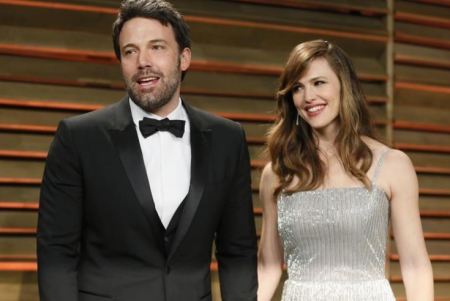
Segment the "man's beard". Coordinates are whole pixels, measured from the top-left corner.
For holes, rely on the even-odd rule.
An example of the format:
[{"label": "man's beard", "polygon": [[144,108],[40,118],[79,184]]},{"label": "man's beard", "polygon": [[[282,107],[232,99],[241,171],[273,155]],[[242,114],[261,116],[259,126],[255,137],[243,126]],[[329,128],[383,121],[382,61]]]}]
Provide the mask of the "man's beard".
[{"label": "man's beard", "polygon": [[[177,65],[166,77],[161,73],[149,68],[142,70],[133,76],[131,80],[125,80],[127,86],[127,90],[133,102],[147,112],[152,112],[164,106],[171,101],[181,82],[180,62],[179,60]],[[152,92],[139,92],[137,78],[150,75],[150,74],[159,76],[158,86],[153,88]]]}]

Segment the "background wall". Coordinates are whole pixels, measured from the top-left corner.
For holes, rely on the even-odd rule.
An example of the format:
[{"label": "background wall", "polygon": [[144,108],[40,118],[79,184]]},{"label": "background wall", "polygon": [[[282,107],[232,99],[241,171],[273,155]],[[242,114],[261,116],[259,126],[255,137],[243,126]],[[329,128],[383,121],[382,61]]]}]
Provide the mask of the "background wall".
[{"label": "background wall", "polygon": [[[181,90],[185,98],[191,104],[242,123],[246,130],[252,159],[255,217],[259,232],[261,220],[261,212],[257,188],[264,160],[260,155],[264,145],[264,135],[273,120],[273,96],[282,67],[290,50],[301,41],[322,38],[336,43],[347,51],[353,59],[367,94],[379,138],[387,144],[405,151],[413,160],[420,181],[420,207],[425,236],[435,275],[436,300],[450,300],[450,21],[450,2],[446,0],[370,0],[173,0],[174,4],[184,15],[192,30],[193,40],[193,63]],[[7,301],[37,300],[35,241],[39,188],[47,151],[59,119],[102,107],[120,99],[124,94],[119,66],[114,58],[110,36],[111,26],[117,12],[118,0],[58,0],[54,1],[0,0],[0,299]],[[405,299],[395,245],[389,244],[387,275],[399,300]],[[214,285],[217,296],[217,268],[213,261]]]}]

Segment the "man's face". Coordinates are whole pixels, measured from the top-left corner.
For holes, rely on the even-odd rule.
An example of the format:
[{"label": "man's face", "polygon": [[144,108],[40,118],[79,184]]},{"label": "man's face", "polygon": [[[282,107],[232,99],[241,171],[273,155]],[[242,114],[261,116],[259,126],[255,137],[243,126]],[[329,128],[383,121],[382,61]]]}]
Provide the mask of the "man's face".
[{"label": "man's face", "polygon": [[121,68],[128,92],[134,102],[144,110],[158,115],[165,116],[171,112],[177,106],[179,97],[181,77],[181,71],[187,70],[189,66],[191,57],[190,49],[186,48],[180,53],[172,27],[162,25],[158,20],[136,17],[124,23],[119,37],[119,41],[121,56]]}]

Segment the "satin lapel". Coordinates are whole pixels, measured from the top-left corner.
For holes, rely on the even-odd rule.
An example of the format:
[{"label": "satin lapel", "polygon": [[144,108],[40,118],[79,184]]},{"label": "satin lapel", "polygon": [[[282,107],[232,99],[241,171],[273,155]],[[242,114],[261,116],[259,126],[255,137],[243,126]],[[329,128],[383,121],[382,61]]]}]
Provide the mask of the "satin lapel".
[{"label": "satin lapel", "polygon": [[131,118],[131,115],[128,103],[122,107],[123,112],[119,112],[119,118],[118,127],[110,130],[112,141],[116,147],[127,176],[138,200],[143,209],[143,211],[150,224],[157,242],[163,251],[163,239],[159,223],[159,217],[156,211],[150,188],[140,147],[135,126]]},{"label": "satin lapel", "polygon": [[172,258],[189,228],[196,212],[204,191],[205,181],[207,177],[207,171],[209,159],[209,141],[211,131],[203,127],[201,120],[196,112],[186,104],[184,104],[190,120],[191,136],[191,176],[189,192],[184,204],[183,213],[180,219],[174,239],[168,257],[168,262]]}]

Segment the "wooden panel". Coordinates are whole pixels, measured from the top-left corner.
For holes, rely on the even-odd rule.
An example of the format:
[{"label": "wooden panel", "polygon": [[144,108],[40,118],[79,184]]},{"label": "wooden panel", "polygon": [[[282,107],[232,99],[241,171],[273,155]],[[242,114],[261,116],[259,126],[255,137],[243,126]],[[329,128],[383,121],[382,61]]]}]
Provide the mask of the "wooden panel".
[{"label": "wooden panel", "polygon": [[[450,209],[449,171],[450,159],[448,83],[450,62],[448,20],[450,6],[430,4],[433,0],[411,1],[394,0],[396,15],[388,11],[386,1],[338,0],[295,0],[240,0],[228,1],[194,0],[190,1],[174,0],[174,4],[182,11],[192,30],[194,61],[182,88],[183,97],[191,104],[241,122],[247,134],[252,162],[252,184],[254,188],[255,221],[260,229],[261,213],[257,190],[263,159],[264,137],[273,119],[274,102],[273,97],[285,59],[292,46],[302,41],[320,37],[337,43],[351,54],[369,99],[371,112],[377,122],[377,133],[382,141],[388,141],[386,133],[393,130],[393,143],[408,153],[415,165],[421,186],[420,204],[425,228],[428,232],[427,245],[432,255],[448,254],[448,239],[433,239],[435,232],[447,236],[450,219],[445,216],[437,217],[431,213]],[[21,271],[35,271],[34,257],[35,241],[32,235],[13,235],[17,229],[27,232],[36,222],[35,206],[37,201],[45,154],[57,124],[60,119],[115,102],[124,95],[122,78],[111,48],[110,29],[119,5],[115,0],[0,1],[0,149],[0,234],[0,270],[12,270],[0,274],[0,288],[3,298],[13,301],[35,300],[37,293],[35,274]],[[396,17],[396,31],[394,82],[387,82],[387,48],[388,38],[386,19]],[[441,281],[446,262],[432,261],[438,268],[436,287],[438,297],[450,296],[449,282]],[[405,295],[398,281],[398,262],[393,258],[392,266],[394,288],[399,296]],[[213,272],[213,294],[218,299],[218,278]],[[390,84],[395,86],[394,100],[388,96],[387,89]],[[21,202],[34,209],[20,209]]]},{"label": "wooden panel", "polygon": [[25,178],[30,177],[37,178],[41,178],[43,174],[44,166],[44,162],[40,161],[20,160],[9,160],[0,158],[0,177],[4,177]]},{"label": "wooden panel", "polygon": [[39,198],[39,186],[29,186],[8,184],[0,184],[0,201],[21,201],[36,202]]},{"label": "wooden panel", "polygon": [[32,124],[50,126],[56,126],[60,120],[74,115],[74,113],[53,111],[49,111],[28,109],[20,109],[0,107],[0,124]]},{"label": "wooden panel", "polygon": [[446,233],[450,233],[449,228],[450,230],[450,219],[446,218],[438,219],[431,219],[427,218],[429,219],[423,219],[422,221],[422,225],[424,232],[429,232]]},{"label": "wooden panel", "polygon": [[35,237],[31,236],[8,236],[2,235],[0,238],[0,248],[1,252],[0,256],[0,260],[4,261],[10,259],[14,257],[19,258],[28,258],[35,259],[36,255],[35,256],[36,248],[36,241]]},{"label": "wooden panel", "polygon": [[[442,20],[442,24],[443,23],[449,22],[450,15],[448,9],[443,8],[437,5],[430,5],[418,3],[413,3],[414,1],[395,0],[396,10],[401,12],[410,13],[416,15],[419,19],[420,17],[424,18],[427,17]],[[435,1],[438,3],[444,3],[447,1]]]},{"label": "wooden panel", "polygon": [[400,22],[396,22],[395,40],[399,42],[411,44],[421,45],[430,47],[444,49],[450,49],[450,42],[445,38],[448,34],[448,30],[444,28],[438,28],[407,23]]},{"label": "wooden panel", "polygon": [[[432,255],[446,254],[450,248],[450,239],[445,239],[447,240],[442,239],[444,240],[427,240],[426,243],[427,249],[429,254]],[[395,245],[394,241],[392,241],[392,252],[397,253],[397,249]]]},{"label": "wooden panel", "polygon": [[446,101],[449,94],[445,93],[434,93],[414,90],[412,89],[397,89],[395,96],[395,102],[394,113],[397,119],[400,120],[411,121],[425,123],[431,123],[448,126],[448,110],[450,110],[450,102]]},{"label": "wooden panel", "polygon": [[[41,28],[53,30],[58,28],[62,31],[82,31],[102,35],[110,35],[111,25],[115,18],[114,13],[117,13],[117,8],[104,12],[86,11],[72,10],[59,7],[54,4],[46,3],[46,5],[25,6],[26,2],[21,0],[21,5],[10,5],[14,1],[0,1],[1,8],[0,15],[1,24],[5,25],[14,26],[20,25],[25,28]],[[100,24],[109,24],[109,27],[103,26],[97,26]],[[46,1],[39,1],[39,4],[44,3]],[[83,23],[78,21],[83,19]],[[29,5],[32,2],[27,1]]]},{"label": "wooden panel", "polygon": [[[433,271],[435,278],[440,278],[449,279],[448,282],[450,279],[450,262],[438,262],[434,261],[433,263],[432,261]],[[393,276],[393,277],[397,278],[400,274],[400,269],[399,264],[397,261],[393,261],[390,266],[391,272]]]},{"label": "wooden panel", "polygon": [[281,7],[285,7],[299,9],[317,10],[324,11],[329,11],[339,13],[350,13],[357,14],[357,13],[368,16],[383,16],[387,14],[387,10],[384,3],[381,1],[366,2],[359,0],[351,0],[341,3],[339,1],[321,0],[314,1],[302,0],[298,1],[280,0],[231,0],[235,2],[259,4]]},{"label": "wooden panel", "polygon": [[[435,286],[434,284],[435,294],[435,301],[447,301],[450,299],[447,296],[449,295],[450,291],[448,288],[448,283],[447,281],[443,282],[437,281],[435,279]],[[392,285],[393,290],[397,297],[398,296],[402,296],[396,300],[400,300],[404,301],[406,300],[405,296],[406,296],[404,289],[403,284],[398,282],[394,282]]]},{"label": "wooden panel", "polygon": [[[5,19],[0,24],[0,29],[3,33],[0,37],[0,44],[19,45],[25,46],[30,45],[40,45],[50,47],[59,47],[67,49],[90,50],[94,50],[111,53],[112,49],[112,41],[110,36],[105,34],[97,34],[91,31],[84,32],[74,31],[65,32],[65,34],[61,36],[61,31],[57,28],[42,28],[38,23],[33,27],[28,27],[18,26],[18,23],[11,23],[15,26],[5,25]],[[22,12],[20,15],[16,15],[16,18],[27,18]],[[7,14],[8,6],[0,6]],[[95,44],[91,42],[95,40]]]},{"label": "wooden panel", "polygon": [[449,188],[450,176],[444,176],[439,174],[431,175],[426,175],[420,174],[418,177],[419,183],[419,187],[425,187],[431,189],[444,189]]},{"label": "wooden panel", "polygon": [[[32,27],[38,25],[45,28],[51,28],[54,26],[61,26],[62,29],[69,30],[92,31],[96,28],[95,32],[103,33],[100,28],[106,29],[98,24],[110,25],[113,21],[113,17],[116,13],[116,9],[107,9],[96,6],[50,4],[43,2],[37,1],[32,5],[23,1],[0,1],[0,4],[6,5],[4,11],[11,13],[21,12],[24,26],[28,26]],[[237,6],[233,4],[225,2],[219,3],[212,1],[191,0],[187,6],[185,1],[175,0],[173,3],[183,12],[188,13],[184,16],[188,22],[197,23],[206,22],[201,20],[206,20],[210,19],[215,20],[225,16],[232,20],[236,19],[242,22],[249,20],[255,21],[271,21],[278,25],[281,22],[287,22],[291,19],[291,23],[298,24],[302,21],[308,25],[314,23],[318,26],[323,23],[322,27],[330,28],[337,23],[326,24],[331,18],[326,18],[326,12],[323,12],[318,16],[323,18],[323,22],[317,23],[314,12],[308,11],[302,11],[302,18],[298,18],[298,10],[296,15],[293,10],[286,10],[282,8],[277,9],[260,6],[254,7],[246,5],[241,5]],[[347,15],[346,20],[338,19],[342,24],[350,23],[347,27],[350,32],[357,30],[361,30],[350,25],[361,24],[367,23],[365,29],[366,33],[372,27],[382,31],[383,23],[373,18],[362,18],[358,16]],[[41,18],[44,14],[55,19],[47,22],[33,23],[34,20],[39,20],[38,13]],[[9,18],[9,14],[5,13],[3,17],[5,24],[14,24],[18,20]],[[189,12],[208,16],[197,20],[197,16],[189,15]],[[87,22],[77,22],[81,16]],[[267,16],[267,12],[273,12],[274,17]],[[288,15],[284,18],[276,17],[279,13],[283,16]],[[353,19],[353,23],[349,21]]]},{"label": "wooden panel", "polygon": [[[194,49],[194,60],[204,57],[211,58],[222,58],[229,60],[235,56],[248,55],[247,59],[260,61],[270,61],[275,58],[279,63],[283,62],[288,50],[300,40],[312,39],[327,36],[332,40],[336,40],[351,53],[368,55],[372,57],[380,57],[383,51],[382,42],[386,40],[383,30],[384,22],[380,19],[348,15],[344,18],[338,18],[339,22],[328,23],[332,19],[323,12],[295,11],[281,8],[277,9],[270,7],[246,5],[239,5],[237,10],[235,4],[213,1],[196,1],[189,2],[181,1],[177,5],[183,12],[187,12],[186,19],[190,24],[195,42]],[[76,18],[77,26],[69,29],[64,41],[51,36],[58,36],[51,27],[43,22],[33,24],[36,12],[40,8],[20,7],[8,5],[4,7],[5,15],[3,22],[4,26],[9,28],[5,31],[16,40],[22,36],[17,34],[19,29],[12,28],[15,22],[43,30],[28,31],[26,35],[36,34],[34,37],[24,37],[24,42],[28,38],[36,44],[43,43],[54,46],[60,43],[77,48],[85,48],[94,47],[88,41],[97,40],[99,49],[108,49],[110,42],[103,36],[93,36],[92,27],[109,29],[112,22],[106,17],[108,13],[81,13],[60,9],[55,9],[64,16],[64,24],[60,25],[61,19],[53,17],[55,10],[43,10],[40,16],[48,15],[55,23],[56,28],[65,28],[70,21]],[[19,15],[24,20],[10,20],[9,16],[16,13],[17,9],[23,9]],[[371,29],[381,35],[371,35],[366,33]],[[273,38],[277,38],[277,43],[267,43]],[[364,34],[354,34],[355,30],[364,31]],[[208,13],[209,17],[199,17],[203,13]],[[263,58],[256,54],[270,54]],[[321,18],[321,22],[317,22],[317,13]],[[279,25],[280,21],[292,25]],[[326,31],[320,27],[334,28]],[[191,16],[188,12],[195,12],[195,16]],[[274,23],[267,23],[271,17]],[[255,35],[256,31],[265,33]],[[78,22],[79,18],[83,18],[83,22]],[[240,28],[237,35],[235,28]],[[301,23],[307,25],[303,29]],[[103,32],[93,32],[98,35]],[[319,27],[314,30],[311,26]],[[259,19],[264,18],[264,23]],[[4,39],[9,41],[8,36]],[[281,30],[284,34],[280,35]]]},{"label": "wooden panel", "polygon": [[[58,79],[61,84],[72,85],[87,85],[92,87],[96,85],[100,87],[116,87],[121,89],[123,86],[118,66],[106,64],[81,62],[73,61],[25,57],[19,57],[8,55],[0,55],[0,62],[2,65],[2,70],[0,73],[4,80],[8,78],[30,78],[31,73],[33,78],[38,79],[43,83],[46,81],[50,83],[58,83]],[[202,91],[211,91],[224,93],[230,89],[227,83],[233,84],[234,89],[231,93],[251,93],[257,96],[272,97],[277,84],[277,76],[252,75],[248,74],[245,68],[237,69],[235,73],[239,74],[223,74],[223,70],[228,65],[219,65],[215,68],[202,71],[203,67],[197,67],[198,71],[192,68],[183,84],[183,88],[190,90],[194,89]],[[377,86],[382,85],[385,78],[383,74],[377,74],[370,70],[361,71],[360,75],[367,85],[374,85],[366,90],[369,96],[382,96],[382,93],[377,93]],[[251,89],[256,85],[258,89]],[[249,86],[243,84],[248,82]]]},{"label": "wooden panel", "polygon": [[419,202],[419,203],[421,210],[442,210],[442,211],[446,210],[450,210],[450,198],[448,197],[425,196],[421,196]]},{"label": "wooden panel", "polygon": [[[265,5],[268,1],[253,1],[254,4],[260,5],[249,5],[246,3],[251,1],[234,1],[241,4],[234,4],[229,1],[209,1],[195,0],[187,2],[180,0],[176,0],[172,2],[182,11],[189,15],[200,14],[218,17],[225,17],[231,19],[268,22],[276,24],[288,24],[310,26],[314,23],[316,28],[325,28],[329,29],[337,25],[339,29],[346,30],[350,32],[371,32],[375,34],[386,34],[382,17],[383,15],[383,9],[378,11],[381,16],[370,17],[356,14],[349,14],[344,12],[345,20],[337,18],[338,9],[331,13],[321,7],[309,9],[305,6],[301,7],[282,5],[288,3],[288,1],[272,1],[272,5]],[[335,3],[337,9],[341,8],[345,9],[345,3]],[[360,6],[362,10],[370,5]],[[360,26],[356,29],[352,27],[356,24]]]},{"label": "wooden panel", "polygon": [[0,272],[0,290],[2,293],[2,301],[12,301],[37,300],[38,293],[37,282],[37,274],[33,272]]},{"label": "wooden panel", "polygon": [[439,49],[413,45],[404,44],[400,43],[395,43],[395,50],[396,51],[395,62],[397,64],[414,65],[420,65],[438,68],[448,69],[450,65],[450,52],[446,50]]},{"label": "wooden panel", "polygon": [[408,0],[411,2],[421,3],[425,4],[429,4],[446,8],[449,8],[450,6],[450,1],[448,0]]},{"label": "wooden panel", "polygon": [[37,223],[37,212],[26,212],[8,211],[4,210],[0,212],[0,229],[9,228],[32,228],[36,227]]},{"label": "wooden panel", "polygon": [[[450,193],[448,189],[450,180],[447,170],[450,166],[450,141],[449,124],[450,105],[448,101],[450,93],[450,45],[448,41],[450,25],[449,21],[450,11],[449,7],[434,5],[434,1],[395,1],[396,15],[396,38],[395,73],[396,71],[394,114],[399,123],[394,123],[394,144],[403,148],[411,158],[414,164],[430,168],[442,168],[441,172],[433,174],[419,174],[419,186],[422,193],[419,202],[421,210],[429,213],[422,216],[422,223],[425,234],[427,247],[431,256],[435,280],[435,292],[436,300],[445,300],[450,298],[450,233]],[[394,258],[390,266],[391,277],[395,280],[394,289],[398,296],[405,296],[404,289],[398,281],[400,274],[398,261]],[[391,252],[397,252],[394,243]]]},{"label": "wooden panel", "polygon": [[443,146],[450,145],[450,135],[447,133],[438,133],[422,132],[414,131],[396,130],[394,138],[396,142],[403,143],[420,144],[437,145],[441,145]]},{"label": "wooden panel", "polygon": [[217,112],[235,112],[237,107],[239,107],[239,113],[253,113],[270,114],[272,115],[275,108],[275,101],[268,99],[262,99],[235,97],[215,97],[195,95],[190,95],[186,97],[187,102],[192,105],[203,109],[208,111]]},{"label": "wooden panel", "polygon": [[48,135],[25,134],[23,133],[2,133],[0,130],[0,150],[24,150],[43,151],[47,151],[52,140],[52,136]]},{"label": "wooden panel", "polygon": [[57,100],[60,102],[76,102],[82,104],[102,104],[106,105],[114,102],[124,97],[125,93],[122,89],[112,90],[114,89],[98,89],[86,87],[79,87],[63,86],[27,83],[28,82],[10,82],[0,81],[1,98],[14,99],[46,100]]},{"label": "wooden panel", "polygon": [[0,55],[0,64],[2,65],[1,74],[20,76],[31,76],[46,79],[56,79],[61,78],[67,81],[68,80],[83,82],[96,82],[106,84],[122,83],[122,80],[118,65],[112,65],[106,64],[98,65],[90,63],[44,59],[20,57],[16,56]]},{"label": "wooden panel", "polygon": [[450,70],[442,68],[431,68],[413,66],[405,65],[396,65],[396,79],[400,81],[411,82],[415,82],[423,84],[438,85],[446,85],[450,80]]}]

